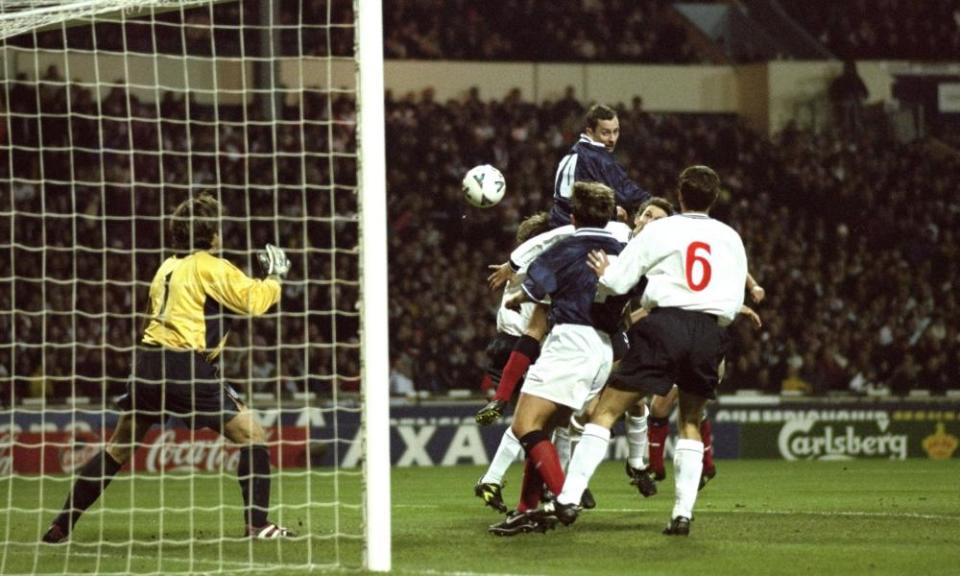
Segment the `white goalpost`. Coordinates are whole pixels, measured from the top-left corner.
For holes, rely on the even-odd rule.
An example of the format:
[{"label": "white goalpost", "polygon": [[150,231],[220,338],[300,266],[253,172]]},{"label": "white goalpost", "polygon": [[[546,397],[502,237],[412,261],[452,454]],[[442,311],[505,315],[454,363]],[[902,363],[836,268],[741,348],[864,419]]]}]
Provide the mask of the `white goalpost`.
[{"label": "white goalpost", "polygon": [[[371,0],[5,0],[0,3],[0,574],[145,574],[391,570],[391,546],[386,201],[381,1]],[[120,420],[115,399],[124,392],[149,313],[149,286],[161,262],[175,253],[168,221],[175,206],[202,193],[213,195],[225,209],[220,221],[224,257],[249,276],[262,277],[255,254],[268,242],[284,247],[293,265],[278,303],[262,316],[251,317],[210,302],[204,313],[208,333],[231,333],[216,363],[222,377],[254,412],[266,433],[271,466],[270,520],[297,533],[290,539],[257,542],[247,536],[237,470],[241,449],[210,429],[194,429],[174,417],[151,429],[130,459],[60,545],[40,542],[87,462],[94,461]]]}]

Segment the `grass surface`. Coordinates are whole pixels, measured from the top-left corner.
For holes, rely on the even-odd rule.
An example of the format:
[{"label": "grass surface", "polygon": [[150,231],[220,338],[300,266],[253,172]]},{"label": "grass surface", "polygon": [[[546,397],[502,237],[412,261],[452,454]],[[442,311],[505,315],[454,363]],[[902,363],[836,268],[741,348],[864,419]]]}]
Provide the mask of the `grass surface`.
[{"label": "grass surface", "polygon": [[[670,538],[660,535],[673,503],[672,477],[661,484],[661,494],[644,500],[628,484],[620,462],[604,463],[591,485],[600,506],[583,513],[575,525],[547,533],[498,538],[486,534],[486,527],[501,518],[472,495],[472,486],[482,469],[475,467],[394,469],[393,480],[393,563],[395,572],[406,574],[728,574],[945,574],[960,575],[960,461],[871,461],[833,462],[719,461],[719,475],[700,495],[690,538]],[[64,498],[66,478],[0,480],[0,574],[235,572],[302,573],[308,565],[317,570],[357,571],[362,563],[360,492],[358,479],[352,475],[299,475],[281,476],[275,483],[272,516],[304,535],[296,542],[251,542],[240,539],[239,489],[231,476],[168,477],[162,484],[155,478],[118,478],[107,492],[105,506],[96,505],[78,524],[70,545],[40,546],[35,543]],[[508,502],[516,501],[521,466],[513,467],[505,492]],[[200,509],[188,512],[191,501]]]}]

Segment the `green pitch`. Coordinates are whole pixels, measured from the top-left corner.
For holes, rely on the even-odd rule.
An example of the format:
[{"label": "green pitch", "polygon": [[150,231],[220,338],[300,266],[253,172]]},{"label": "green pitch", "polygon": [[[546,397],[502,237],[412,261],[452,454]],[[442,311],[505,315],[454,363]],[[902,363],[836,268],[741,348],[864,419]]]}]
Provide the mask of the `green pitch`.
[{"label": "green pitch", "polygon": [[[603,464],[592,485],[599,507],[583,513],[575,525],[546,533],[499,538],[486,534],[486,527],[500,518],[472,495],[472,485],[482,471],[476,467],[394,469],[393,547],[395,572],[406,574],[551,574],[810,574],[933,575],[960,574],[960,460],[941,462],[915,460],[904,462],[876,461],[829,462],[719,461],[719,475],[701,494],[690,538],[669,538],[659,534],[672,508],[672,477],[660,485],[661,493],[643,500],[628,483],[620,462]],[[308,565],[319,571],[357,571],[361,563],[361,521],[359,479],[352,474],[282,475],[275,483],[274,502],[280,504],[270,515],[305,536],[302,540],[282,543],[233,540],[241,530],[239,509],[222,510],[216,505],[222,496],[231,507],[240,505],[235,479],[209,475],[160,483],[150,478],[116,480],[107,493],[106,506],[97,505],[80,521],[70,546],[39,546],[35,544],[53,513],[36,514],[36,507],[59,508],[67,487],[62,479],[0,481],[0,536],[10,543],[0,547],[0,573],[9,574],[80,572],[102,573],[251,572],[301,574]],[[514,466],[505,493],[508,502],[515,502],[521,466]],[[199,508],[192,513],[184,509],[192,503]],[[16,511],[6,513],[10,498]]]}]

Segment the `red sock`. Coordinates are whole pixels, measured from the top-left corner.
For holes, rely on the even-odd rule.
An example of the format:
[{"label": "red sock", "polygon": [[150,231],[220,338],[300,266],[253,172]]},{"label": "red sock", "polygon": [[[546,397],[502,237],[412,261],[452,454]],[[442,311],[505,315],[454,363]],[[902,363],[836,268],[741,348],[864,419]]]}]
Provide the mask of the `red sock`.
[{"label": "red sock", "polygon": [[490,389],[493,388],[493,383],[491,378],[489,374],[485,373],[482,380],[480,385],[480,389],[482,393],[487,394]]},{"label": "red sock", "polygon": [[558,495],[562,490],[565,477],[555,447],[542,430],[536,430],[523,436],[520,441],[526,452],[528,461],[532,461],[546,486],[552,492]]},{"label": "red sock", "polygon": [[661,475],[665,473],[664,462],[664,457],[666,441],[669,434],[669,425],[668,418],[659,418],[651,416],[648,419],[649,462],[649,467],[655,472]]},{"label": "red sock", "polygon": [[714,469],[712,443],[712,428],[711,421],[705,418],[701,421],[700,428],[700,433],[704,448],[703,457],[703,470]]},{"label": "red sock", "polygon": [[528,368],[536,359],[539,354],[539,342],[530,336],[524,335],[519,339],[502,371],[501,377],[494,398],[508,403],[513,396],[515,388],[525,374]]},{"label": "red sock", "polygon": [[524,473],[521,488],[521,497],[517,507],[517,512],[523,512],[537,508],[542,498],[543,480],[534,463],[528,457],[525,461]]}]

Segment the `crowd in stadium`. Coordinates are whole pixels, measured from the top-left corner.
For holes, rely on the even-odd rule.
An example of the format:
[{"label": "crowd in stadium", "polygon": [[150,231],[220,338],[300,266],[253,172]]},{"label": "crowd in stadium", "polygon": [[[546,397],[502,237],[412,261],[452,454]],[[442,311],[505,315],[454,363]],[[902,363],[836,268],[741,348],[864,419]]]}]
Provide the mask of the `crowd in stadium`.
[{"label": "crowd in stadium", "polygon": [[[667,0],[640,2],[587,0],[577,3],[517,1],[480,2],[475,0],[449,0],[439,4],[420,0],[399,0],[384,3],[384,51],[386,58],[417,59],[687,63],[710,62],[711,56],[698,49],[700,38]],[[352,57],[354,40],[351,2],[344,0],[311,0],[298,4],[300,10],[282,9],[272,16],[278,25],[277,45],[271,48],[256,23],[264,19],[260,0],[220,3],[206,7],[157,12],[146,17],[125,19],[123,28],[108,19],[97,25],[98,34],[83,26],[16,38],[14,44],[47,48],[70,48],[230,57],[279,54]],[[779,2],[793,20],[838,59],[899,59],[944,60],[960,51],[960,1],[919,3],[908,0],[852,0],[821,5],[807,2]]]},{"label": "crowd in stadium", "polygon": [[244,351],[226,353],[226,375],[237,381],[254,381],[254,390],[287,393],[307,387],[328,395],[333,388],[355,390],[359,376],[357,345],[349,337],[357,332],[355,157],[346,153],[332,159],[326,151],[353,149],[353,104],[345,97],[327,106],[317,94],[307,94],[303,110],[312,120],[282,123],[274,127],[263,121],[261,102],[213,109],[181,94],[166,93],[158,103],[146,102],[119,86],[107,90],[99,106],[89,88],[65,84],[57,69],[50,67],[39,84],[18,77],[8,84],[9,103],[0,179],[13,184],[0,188],[0,206],[15,210],[17,217],[0,219],[0,237],[11,262],[10,272],[0,282],[0,332],[8,339],[0,351],[0,378],[13,375],[18,395],[78,394],[90,397],[120,393],[130,369],[131,348],[141,329],[148,285],[167,245],[162,218],[192,191],[217,190],[227,207],[224,229],[226,255],[247,271],[257,271],[252,252],[279,237],[296,265],[284,289],[282,329],[270,319],[235,322],[232,345]]},{"label": "crowd in stadium", "polygon": [[960,3],[956,0],[922,3],[905,0],[852,0],[844,2],[832,2],[824,5],[804,2],[781,2],[782,6],[814,37],[835,55],[843,59],[905,59],[938,60],[950,59],[960,52]]},{"label": "crowd in stadium", "polygon": [[[715,212],[743,234],[754,274],[767,289],[768,299],[758,307],[766,326],[756,333],[745,323],[736,325],[736,351],[732,355],[727,387],[823,394],[832,391],[904,394],[916,387],[938,392],[956,384],[960,361],[956,254],[960,198],[950,183],[960,176],[957,154],[926,143],[900,144],[873,133],[850,140],[787,129],[771,142],[728,116],[647,114],[638,100],[620,112],[624,132],[617,152],[634,179],[656,195],[670,195],[679,169],[693,163],[706,163],[718,169],[730,196]],[[418,99],[389,100],[388,126],[393,143],[388,165],[405,166],[415,159],[419,169],[408,183],[391,172],[394,222],[392,268],[393,338],[399,372],[434,361],[443,369],[418,382],[416,371],[408,375],[420,387],[431,391],[472,386],[478,380],[470,368],[492,331],[492,307],[496,299],[483,285],[484,264],[502,261],[509,250],[508,235],[494,240],[486,231],[502,222],[515,225],[521,217],[549,206],[552,170],[580,129],[581,108],[568,98],[537,107],[516,97],[486,104],[473,98],[440,106],[427,93]],[[499,208],[485,212],[463,208],[457,197],[457,181],[466,164],[492,158],[505,171],[510,192]],[[431,284],[444,287],[447,300],[428,290]],[[466,122],[473,129],[457,131]]]},{"label": "crowd in stadium", "polygon": [[[122,390],[145,302],[146,284],[160,257],[160,218],[192,189],[217,186],[229,210],[226,255],[252,271],[252,251],[275,237],[286,243],[296,264],[283,306],[284,319],[239,323],[227,358],[227,376],[258,391],[286,394],[306,388],[324,395],[358,389],[357,296],[355,165],[348,153],[318,162],[319,154],[352,149],[355,110],[349,98],[306,93],[303,109],[288,107],[276,128],[255,123],[265,112],[260,100],[214,108],[168,91],[154,104],[116,85],[99,105],[90,89],[66,83],[53,67],[38,84],[19,77],[8,83],[0,175],[0,206],[14,208],[17,217],[0,219],[0,247],[11,252],[12,274],[0,279],[0,333],[13,335],[0,350],[0,378],[13,378],[18,395],[114,394]],[[767,299],[757,308],[766,323],[760,332],[738,322],[726,387],[817,394],[835,391],[904,394],[917,387],[937,393],[960,382],[960,306],[954,293],[958,282],[959,161],[956,150],[930,142],[897,143],[883,130],[866,129],[856,134],[814,133],[788,128],[769,140],[733,116],[647,113],[640,98],[619,104],[623,134],[616,154],[633,179],[656,195],[671,195],[677,172],[691,163],[705,163],[717,169],[728,193],[715,213],[743,234],[755,278],[767,289]],[[572,90],[551,102],[533,104],[516,91],[497,101],[482,100],[475,89],[458,100],[439,102],[428,88],[419,94],[387,95],[391,369],[396,392],[440,394],[455,388],[477,392],[499,295],[485,288],[486,266],[506,259],[518,221],[550,206],[555,165],[581,131],[584,104]],[[485,18],[486,5],[463,11],[425,11],[419,2],[396,2],[385,13],[388,57],[536,58],[597,59],[660,61],[655,50],[613,54],[631,44],[602,41],[604,35],[655,22],[662,3],[586,2],[594,48],[575,40],[578,19],[543,4],[544,18],[558,18],[558,26],[538,27],[538,42],[525,41],[525,32],[503,28],[501,41],[444,37],[446,17]],[[470,166],[490,162],[506,174],[509,194],[497,208],[472,209],[461,200],[459,180]],[[944,25],[921,37],[956,43],[956,7],[942,5]],[[674,59],[689,54],[680,39],[669,51]],[[796,5],[797,18],[813,28],[818,22]],[[313,218],[308,228],[298,224],[304,214]]]},{"label": "crowd in stadium", "polygon": [[409,0],[386,3],[384,13],[385,55],[389,58],[551,61],[634,61],[684,63],[703,61],[689,40],[686,30],[668,16],[672,13],[666,1],[640,2],[590,0],[579,3],[534,2],[519,0],[495,2],[452,1],[439,4]]}]

